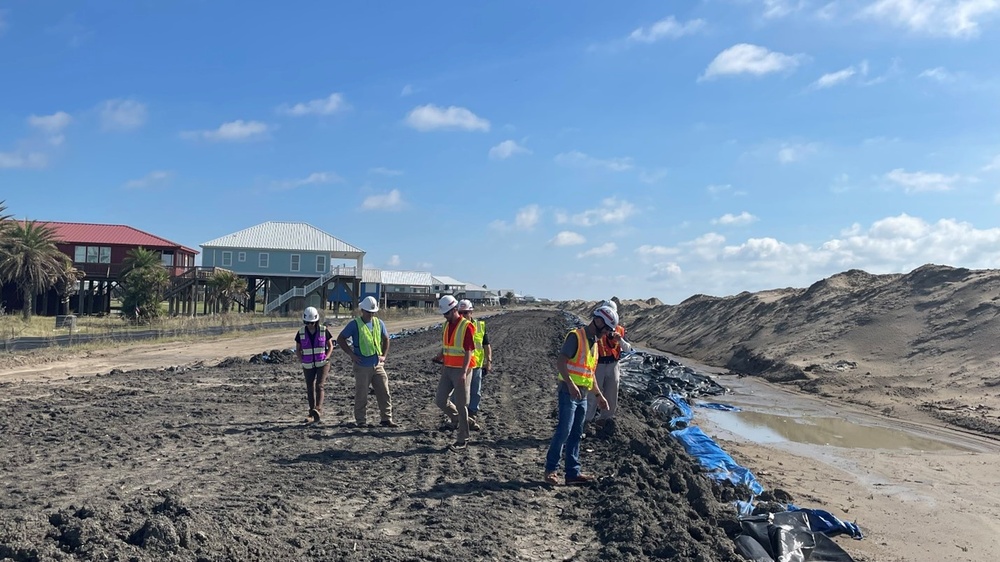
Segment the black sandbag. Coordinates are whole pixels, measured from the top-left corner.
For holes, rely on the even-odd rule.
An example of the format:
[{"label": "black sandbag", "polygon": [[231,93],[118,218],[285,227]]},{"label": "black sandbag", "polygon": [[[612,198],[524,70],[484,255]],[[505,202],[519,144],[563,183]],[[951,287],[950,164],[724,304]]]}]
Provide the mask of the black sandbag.
[{"label": "black sandbag", "polygon": [[736,551],[751,562],[774,562],[774,558],[764,549],[764,547],[753,538],[747,535],[740,535],[735,540]]}]

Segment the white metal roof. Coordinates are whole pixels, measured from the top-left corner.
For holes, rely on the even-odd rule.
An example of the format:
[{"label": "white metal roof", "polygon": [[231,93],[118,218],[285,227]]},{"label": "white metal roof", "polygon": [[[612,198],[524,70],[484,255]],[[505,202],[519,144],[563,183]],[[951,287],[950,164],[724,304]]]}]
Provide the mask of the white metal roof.
[{"label": "white metal roof", "polygon": [[488,289],[484,287],[469,283],[465,283],[465,288],[466,292],[487,292],[495,294],[497,292],[494,290]]},{"label": "white metal roof", "polygon": [[443,276],[433,275],[434,284],[452,286],[464,286],[464,283],[453,278],[447,276]]},{"label": "white metal roof", "polygon": [[429,272],[414,271],[381,270],[381,281],[383,284],[394,285],[420,286],[429,287],[433,285],[432,276]]},{"label": "white metal roof", "polygon": [[270,221],[200,244],[202,248],[216,247],[256,249],[265,250],[282,250],[320,252],[327,252],[346,258],[356,258],[364,256],[365,251],[343,241],[307,223]]},{"label": "white metal roof", "polygon": [[381,277],[382,271],[376,268],[364,268],[362,275],[362,282],[369,283],[381,283]]}]

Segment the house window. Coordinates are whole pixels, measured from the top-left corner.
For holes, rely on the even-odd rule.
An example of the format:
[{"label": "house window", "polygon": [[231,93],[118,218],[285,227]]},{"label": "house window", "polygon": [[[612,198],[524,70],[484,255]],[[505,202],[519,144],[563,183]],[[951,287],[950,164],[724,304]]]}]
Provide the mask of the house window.
[{"label": "house window", "polygon": [[223,251],[222,254],[221,266],[232,266],[232,251]]},{"label": "house window", "polygon": [[241,263],[246,261],[246,252],[239,252],[238,255],[238,261],[241,262]]},{"label": "house window", "polygon": [[325,273],[327,269],[327,265],[326,256],[322,255],[318,255],[316,258],[316,272]]},{"label": "house window", "polygon": [[269,267],[269,253],[259,253],[259,268],[265,269]]},{"label": "house window", "polygon": [[292,254],[290,257],[290,271],[295,272],[300,271],[300,255],[296,254]]},{"label": "house window", "polygon": [[74,249],[74,263],[94,263],[111,264],[111,247],[83,246],[76,246]]},{"label": "house window", "polygon": [[166,267],[170,267],[174,265],[174,254],[171,252],[163,252],[161,255],[161,264]]}]

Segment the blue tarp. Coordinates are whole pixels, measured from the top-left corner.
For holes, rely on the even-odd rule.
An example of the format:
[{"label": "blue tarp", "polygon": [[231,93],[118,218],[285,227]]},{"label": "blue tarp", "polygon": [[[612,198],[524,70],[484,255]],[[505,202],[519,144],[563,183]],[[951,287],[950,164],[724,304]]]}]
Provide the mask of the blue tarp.
[{"label": "blue tarp", "polygon": [[711,477],[718,480],[727,480],[737,485],[743,484],[747,486],[755,496],[763,493],[763,488],[749,469],[741,466],[697,426],[690,426],[684,429],[672,431],[672,435],[681,442],[687,453],[696,458],[703,467],[707,469]]},{"label": "blue tarp", "polygon": [[841,534],[846,534],[857,540],[861,540],[864,535],[856,523],[842,521],[837,517],[826,511],[815,509],[801,508],[789,503],[787,509],[794,512],[803,512],[808,516],[809,526],[812,531],[824,533],[828,536],[835,536]]},{"label": "blue tarp", "polygon": [[711,402],[704,402],[700,403],[697,403],[696,406],[711,409],[722,411],[738,412],[743,411],[739,407],[727,404]]},{"label": "blue tarp", "polygon": [[654,410],[670,420],[668,425],[672,429],[676,429],[686,427],[693,418],[693,411],[682,396],[676,393],[670,393],[665,397],[659,397],[653,400],[651,405]]}]

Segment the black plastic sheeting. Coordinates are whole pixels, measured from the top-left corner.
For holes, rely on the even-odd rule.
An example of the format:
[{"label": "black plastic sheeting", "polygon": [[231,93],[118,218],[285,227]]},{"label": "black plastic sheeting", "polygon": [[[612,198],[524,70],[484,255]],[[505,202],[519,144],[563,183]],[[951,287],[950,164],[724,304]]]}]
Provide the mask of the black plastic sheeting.
[{"label": "black plastic sheeting", "polygon": [[639,394],[651,394],[657,397],[679,394],[689,400],[694,397],[723,395],[728,391],[712,378],[674,360],[664,356],[640,351],[636,351],[622,357],[619,363],[622,374],[622,386]]},{"label": "black plastic sheeting", "polygon": [[742,534],[735,539],[737,551],[751,562],[854,562],[852,557],[826,535],[810,529],[808,515],[804,512],[781,512],[769,514],[740,518]]}]

